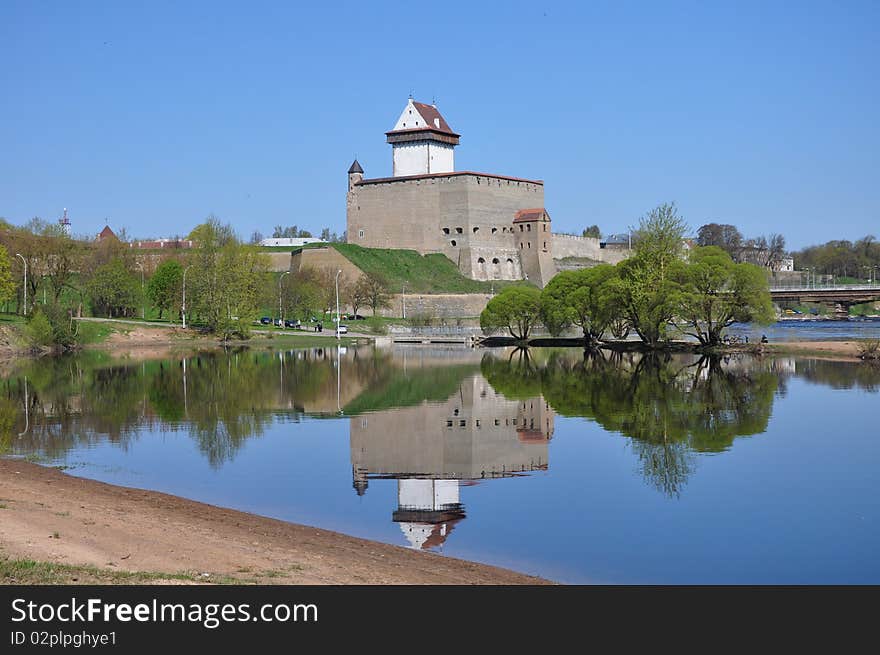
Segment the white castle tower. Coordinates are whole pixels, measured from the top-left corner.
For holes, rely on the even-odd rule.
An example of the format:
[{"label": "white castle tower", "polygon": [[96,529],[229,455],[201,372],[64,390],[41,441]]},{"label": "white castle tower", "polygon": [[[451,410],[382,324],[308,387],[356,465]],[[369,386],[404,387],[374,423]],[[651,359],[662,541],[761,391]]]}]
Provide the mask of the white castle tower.
[{"label": "white castle tower", "polygon": [[460,135],[453,132],[435,106],[416,102],[411,97],[392,130],[386,133],[387,141],[393,148],[393,177],[431,174],[436,173],[449,173],[454,171],[454,147],[459,144]]}]

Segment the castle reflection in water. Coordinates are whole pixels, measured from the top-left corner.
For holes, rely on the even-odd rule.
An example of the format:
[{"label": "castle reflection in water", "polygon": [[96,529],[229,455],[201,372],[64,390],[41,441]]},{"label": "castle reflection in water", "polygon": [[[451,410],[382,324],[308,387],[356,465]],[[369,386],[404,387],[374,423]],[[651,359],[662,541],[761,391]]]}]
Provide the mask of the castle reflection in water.
[{"label": "castle reflection in water", "polygon": [[520,400],[511,400],[494,391],[484,377],[478,374],[462,380],[457,391],[443,403],[424,403],[417,406],[363,414],[350,419],[350,442],[354,489],[360,496],[367,492],[370,479],[397,479],[399,504],[392,514],[413,549],[430,549],[440,547],[458,523],[466,517],[460,487],[484,479],[514,476],[548,469],[548,445],[554,430],[554,412],[541,396]]}]

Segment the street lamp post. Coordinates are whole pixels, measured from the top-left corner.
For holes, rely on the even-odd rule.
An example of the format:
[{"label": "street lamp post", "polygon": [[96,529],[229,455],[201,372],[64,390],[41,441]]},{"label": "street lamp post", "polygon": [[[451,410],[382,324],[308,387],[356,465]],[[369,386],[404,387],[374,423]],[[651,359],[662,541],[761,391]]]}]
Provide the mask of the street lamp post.
[{"label": "street lamp post", "polygon": [[24,266],[24,274],[23,293],[24,297],[23,306],[23,315],[27,316],[27,263],[24,257],[20,254],[16,253],[17,257],[21,258]]},{"label": "street lamp post", "polygon": [[283,319],[282,298],[282,281],[285,275],[289,274],[291,271],[285,271],[279,278],[279,318],[281,322],[283,328]]},{"label": "street lamp post", "polygon": [[145,292],[144,269],[144,265],[142,261],[140,264],[140,269],[142,280],[142,320],[145,320],[145,301],[146,303]]},{"label": "street lamp post", "polygon": [[183,329],[186,329],[186,277],[187,271],[191,268],[191,264],[190,266],[185,267],[183,275],[182,294],[182,325]]},{"label": "street lamp post", "polygon": [[339,299],[338,278],[342,271],[339,269],[335,277],[336,303],[336,337],[338,341],[340,338],[340,320]]}]

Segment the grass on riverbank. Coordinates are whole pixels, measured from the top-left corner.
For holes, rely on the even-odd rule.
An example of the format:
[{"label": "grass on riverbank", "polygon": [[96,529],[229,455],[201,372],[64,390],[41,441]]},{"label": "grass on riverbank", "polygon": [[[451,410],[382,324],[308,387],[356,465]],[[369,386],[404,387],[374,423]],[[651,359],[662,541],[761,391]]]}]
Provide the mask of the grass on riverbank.
[{"label": "grass on riverbank", "polygon": [[169,573],[136,571],[132,572],[81,565],[71,565],[36,561],[28,559],[16,559],[0,555],[0,584],[11,585],[105,584],[124,585],[154,584],[158,582],[228,584],[240,584],[252,580],[242,580],[226,576],[211,575],[205,576],[200,573]]}]

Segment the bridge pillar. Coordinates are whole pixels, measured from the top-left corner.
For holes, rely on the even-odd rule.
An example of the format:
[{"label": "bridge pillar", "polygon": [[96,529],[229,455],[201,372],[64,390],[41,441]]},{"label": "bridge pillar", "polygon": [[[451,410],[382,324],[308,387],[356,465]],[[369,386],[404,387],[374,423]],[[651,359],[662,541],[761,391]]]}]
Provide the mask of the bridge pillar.
[{"label": "bridge pillar", "polygon": [[834,304],[833,317],[836,320],[847,320],[849,317],[849,312],[850,308],[853,303],[842,302],[838,302]]}]

